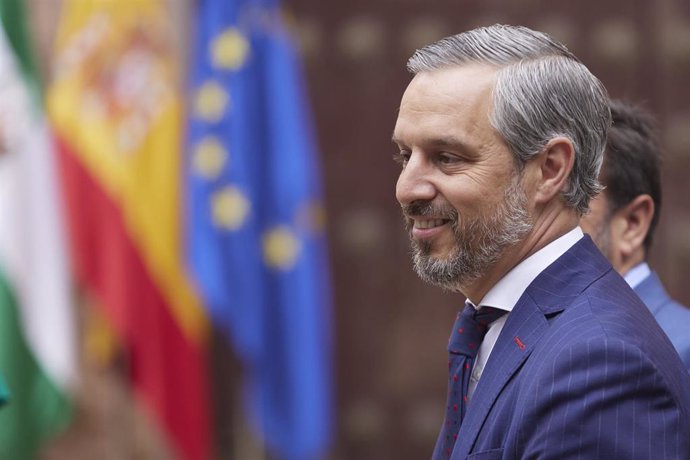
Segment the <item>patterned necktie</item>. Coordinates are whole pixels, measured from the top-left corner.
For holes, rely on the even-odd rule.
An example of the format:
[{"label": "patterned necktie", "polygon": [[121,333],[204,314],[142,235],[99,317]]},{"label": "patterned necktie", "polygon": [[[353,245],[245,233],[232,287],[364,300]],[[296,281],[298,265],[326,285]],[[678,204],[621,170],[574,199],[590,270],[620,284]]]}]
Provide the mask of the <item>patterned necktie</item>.
[{"label": "patterned necktie", "polygon": [[508,312],[485,306],[477,311],[471,304],[466,303],[463,312],[458,314],[451,336],[448,347],[449,355],[449,377],[446,415],[443,426],[438,438],[432,459],[436,460],[449,459],[458,436],[458,432],[466,411],[466,407],[468,403],[468,388],[474,360],[490,324]]}]

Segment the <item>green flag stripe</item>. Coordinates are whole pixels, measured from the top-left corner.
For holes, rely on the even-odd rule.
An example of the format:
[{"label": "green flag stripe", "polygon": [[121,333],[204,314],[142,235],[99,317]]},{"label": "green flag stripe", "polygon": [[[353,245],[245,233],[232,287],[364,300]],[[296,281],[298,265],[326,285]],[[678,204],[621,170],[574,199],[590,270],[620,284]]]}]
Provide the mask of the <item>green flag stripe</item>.
[{"label": "green flag stripe", "polygon": [[71,416],[71,404],[40,368],[25,340],[22,330],[16,298],[4,275],[0,271],[0,335],[3,345],[0,349],[0,371],[9,387],[10,395],[10,402],[0,410],[0,459],[24,459],[33,458],[44,440],[66,425]]},{"label": "green flag stripe", "polygon": [[23,78],[36,99],[35,102],[38,106],[42,100],[42,93],[39,74],[33,52],[33,43],[27,29],[26,13],[23,0],[0,0],[0,21],[13,51],[19,64]]}]

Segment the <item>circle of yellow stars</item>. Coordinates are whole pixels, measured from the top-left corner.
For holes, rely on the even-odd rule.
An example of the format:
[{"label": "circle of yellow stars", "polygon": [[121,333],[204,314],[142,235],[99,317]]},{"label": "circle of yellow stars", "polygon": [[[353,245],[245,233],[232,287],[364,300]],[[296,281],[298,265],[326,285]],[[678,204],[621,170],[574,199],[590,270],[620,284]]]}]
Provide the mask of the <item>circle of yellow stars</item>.
[{"label": "circle of yellow stars", "polygon": [[[217,228],[229,231],[238,231],[246,223],[251,212],[251,202],[237,186],[226,185],[211,195],[211,211],[213,223]],[[295,231],[289,225],[276,225],[264,232],[261,242],[264,263],[269,267],[281,270],[288,270],[296,264],[302,249],[302,243]],[[250,43],[237,27],[228,27],[210,43],[209,52],[212,65],[218,69],[237,71],[245,65],[250,55]],[[218,123],[231,108],[230,94],[220,83],[213,79],[208,79],[194,92],[193,107],[196,116],[209,123]],[[213,136],[207,136],[195,145],[192,154],[192,166],[196,174],[208,180],[217,179],[228,164],[230,156],[220,140]],[[315,233],[323,229],[324,210],[316,203],[310,203],[301,208],[296,215],[296,225],[304,231]]]}]

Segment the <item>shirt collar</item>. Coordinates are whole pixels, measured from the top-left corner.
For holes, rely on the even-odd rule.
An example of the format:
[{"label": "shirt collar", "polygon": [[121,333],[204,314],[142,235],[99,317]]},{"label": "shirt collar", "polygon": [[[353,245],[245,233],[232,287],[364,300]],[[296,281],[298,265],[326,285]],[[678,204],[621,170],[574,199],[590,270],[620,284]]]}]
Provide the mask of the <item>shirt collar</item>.
[{"label": "shirt collar", "polygon": [[624,278],[630,287],[634,289],[638,285],[651,274],[651,270],[646,262],[642,262],[634,267],[625,274]]},{"label": "shirt collar", "polygon": [[[545,246],[521,262],[513,268],[491,288],[479,303],[478,308],[485,306],[490,306],[510,312],[527,288],[537,276],[583,237],[583,231],[578,226]],[[472,303],[468,298],[468,302]]]}]

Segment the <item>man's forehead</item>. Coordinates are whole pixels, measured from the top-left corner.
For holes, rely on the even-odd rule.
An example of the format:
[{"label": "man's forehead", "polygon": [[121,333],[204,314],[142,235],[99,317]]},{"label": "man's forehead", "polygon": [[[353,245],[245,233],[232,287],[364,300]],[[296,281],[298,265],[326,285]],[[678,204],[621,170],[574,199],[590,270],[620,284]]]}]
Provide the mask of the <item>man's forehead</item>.
[{"label": "man's forehead", "polygon": [[492,65],[470,62],[462,65],[450,65],[420,72],[414,75],[407,89],[419,86],[427,86],[431,88],[437,87],[440,85],[447,85],[451,87],[462,84],[466,85],[470,83],[478,88],[488,85],[493,86],[499,69],[498,67]]},{"label": "man's forehead", "polygon": [[469,65],[419,73],[410,84],[402,99],[393,135],[393,141],[400,145],[410,145],[419,142],[432,147],[464,147],[475,144],[488,137],[494,137],[496,133],[490,121],[495,68],[476,65]]},{"label": "man's forehead", "polygon": [[474,65],[451,67],[431,71],[421,72],[414,77],[403,94],[398,114],[412,115],[416,112],[428,113],[433,112],[442,115],[449,115],[458,110],[468,107],[478,108],[490,104],[492,99],[492,93],[495,82],[496,68]]}]

